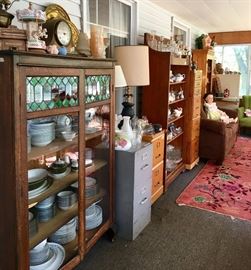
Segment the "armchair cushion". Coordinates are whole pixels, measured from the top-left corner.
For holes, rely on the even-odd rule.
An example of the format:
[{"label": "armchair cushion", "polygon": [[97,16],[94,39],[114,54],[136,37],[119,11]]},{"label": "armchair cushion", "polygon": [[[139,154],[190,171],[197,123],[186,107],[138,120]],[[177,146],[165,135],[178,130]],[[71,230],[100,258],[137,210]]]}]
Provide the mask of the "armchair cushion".
[{"label": "armchair cushion", "polygon": [[250,109],[251,109],[251,96],[243,96],[241,101],[240,103],[240,107],[238,109],[238,116],[240,123],[240,127],[243,128],[250,128],[251,126],[251,117],[247,117],[245,114],[245,110]]}]

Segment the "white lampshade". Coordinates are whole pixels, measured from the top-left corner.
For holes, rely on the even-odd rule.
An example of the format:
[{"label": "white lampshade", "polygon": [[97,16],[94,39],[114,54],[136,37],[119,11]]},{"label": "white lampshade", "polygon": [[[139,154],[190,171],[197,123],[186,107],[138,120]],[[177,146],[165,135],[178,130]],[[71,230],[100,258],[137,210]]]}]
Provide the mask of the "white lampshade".
[{"label": "white lampshade", "polygon": [[122,69],[120,65],[115,65],[115,87],[123,87],[127,86],[127,82],[126,82],[124,74]]},{"label": "white lampshade", "polygon": [[125,76],[126,81],[128,86],[138,86],[149,85],[149,53],[148,46],[140,45],[136,45],[134,46],[119,46],[115,47],[115,56],[118,65],[121,65],[123,71]]}]

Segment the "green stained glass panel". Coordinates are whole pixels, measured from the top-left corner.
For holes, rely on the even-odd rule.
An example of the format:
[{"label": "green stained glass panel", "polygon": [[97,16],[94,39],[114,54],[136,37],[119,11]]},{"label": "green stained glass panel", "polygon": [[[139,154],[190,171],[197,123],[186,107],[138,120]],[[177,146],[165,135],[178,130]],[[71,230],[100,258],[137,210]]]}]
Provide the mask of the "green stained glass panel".
[{"label": "green stained glass panel", "polygon": [[76,76],[26,76],[26,103],[27,111],[32,112],[42,110],[48,110],[57,108],[74,106],[78,106],[78,101],[79,83],[79,78]]}]

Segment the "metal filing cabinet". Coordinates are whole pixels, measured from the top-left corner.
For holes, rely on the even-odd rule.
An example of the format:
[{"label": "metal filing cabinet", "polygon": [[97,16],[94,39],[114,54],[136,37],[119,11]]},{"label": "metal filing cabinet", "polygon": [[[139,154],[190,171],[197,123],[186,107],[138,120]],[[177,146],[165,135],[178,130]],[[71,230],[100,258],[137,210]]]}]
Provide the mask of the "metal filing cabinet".
[{"label": "metal filing cabinet", "polygon": [[115,155],[116,159],[116,175],[115,188],[116,192],[115,197],[116,216],[115,217],[119,236],[128,240],[134,240],[150,221],[151,217],[151,197],[152,175],[152,144],[147,143],[143,143],[136,148],[133,148],[128,151],[116,151]]}]

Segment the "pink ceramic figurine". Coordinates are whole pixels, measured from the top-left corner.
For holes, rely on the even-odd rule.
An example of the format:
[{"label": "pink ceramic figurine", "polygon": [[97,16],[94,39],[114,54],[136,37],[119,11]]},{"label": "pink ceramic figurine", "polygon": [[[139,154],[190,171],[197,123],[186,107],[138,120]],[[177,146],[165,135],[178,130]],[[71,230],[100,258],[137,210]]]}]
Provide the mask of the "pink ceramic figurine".
[{"label": "pink ceramic figurine", "polygon": [[58,52],[58,49],[56,45],[50,45],[48,46],[47,47],[47,52],[50,54],[56,54],[57,56]]}]

